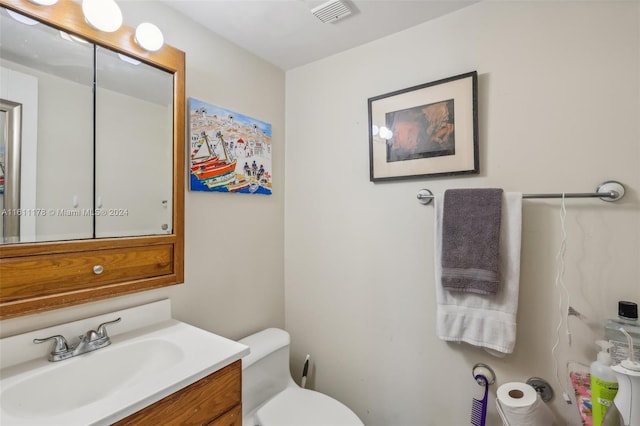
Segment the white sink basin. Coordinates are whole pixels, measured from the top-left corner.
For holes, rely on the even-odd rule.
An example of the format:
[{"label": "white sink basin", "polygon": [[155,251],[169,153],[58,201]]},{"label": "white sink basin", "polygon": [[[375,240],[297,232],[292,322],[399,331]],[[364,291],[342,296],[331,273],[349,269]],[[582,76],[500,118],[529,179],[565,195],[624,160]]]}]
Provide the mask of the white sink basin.
[{"label": "white sink basin", "polygon": [[2,391],[0,399],[0,405],[8,414],[19,417],[46,418],[78,408],[101,400],[113,393],[144,380],[151,375],[161,374],[165,370],[177,365],[184,359],[184,353],[177,345],[164,340],[153,339],[110,346],[94,352],[63,361],[49,369],[43,369],[38,374],[27,375],[25,379]]},{"label": "white sink basin", "polygon": [[[247,346],[170,318],[170,306],[168,301],[161,301],[150,307],[153,322],[148,321],[141,329],[131,326],[142,317],[136,308],[7,338],[0,340],[0,421],[1,426],[44,425],[109,425],[199,380],[241,358],[250,352]],[[69,337],[104,321],[122,316],[120,329],[113,327],[112,343],[107,347],[62,361],[50,362],[45,358],[48,346],[32,344],[33,338],[59,334]],[[164,313],[160,319],[158,312]]]}]

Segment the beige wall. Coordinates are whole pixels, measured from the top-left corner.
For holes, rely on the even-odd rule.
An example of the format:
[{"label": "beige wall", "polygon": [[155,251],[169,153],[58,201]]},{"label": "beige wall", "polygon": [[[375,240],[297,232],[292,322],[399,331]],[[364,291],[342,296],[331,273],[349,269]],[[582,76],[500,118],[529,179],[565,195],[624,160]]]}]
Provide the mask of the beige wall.
[{"label": "beige wall", "polygon": [[[489,424],[500,424],[495,411],[495,391],[502,383],[539,376],[549,380],[559,395],[565,385],[567,361],[591,362],[596,356],[592,341],[602,336],[601,320],[615,316],[619,298],[640,301],[640,203],[637,191],[640,186],[640,55],[638,2],[483,2],[452,14],[343,53],[287,72],[286,98],[287,146],[286,156],[285,293],[286,328],[292,333],[293,371],[298,374],[305,355],[310,352],[314,366],[310,384],[350,405],[367,425],[468,425],[472,397],[482,396],[472,377],[472,365],[481,361],[495,368],[499,383],[491,387]],[[435,298],[433,270],[433,207],[417,203],[416,191],[426,187],[437,193],[455,187],[496,187],[528,193],[593,191],[600,182],[616,178],[627,185],[626,199],[614,205],[597,200],[571,200],[567,202],[567,241],[565,282],[574,307],[595,322],[593,328],[571,317],[572,344],[569,348],[563,325],[557,356],[561,384],[556,379],[552,352],[559,315],[555,256],[560,243],[559,200],[528,200],[524,202],[522,257],[516,352],[500,360],[472,346],[444,343],[435,336]],[[479,115],[481,171],[479,175],[380,183],[369,183],[367,98],[474,70],[479,72]],[[577,409],[556,399],[553,410],[576,425]]]},{"label": "beige wall", "polygon": [[174,317],[231,338],[238,338],[265,327],[284,325],[283,219],[284,209],[284,72],[185,18],[161,3],[127,1],[120,2],[126,25],[133,26],[149,19],[163,30],[166,42],[186,52],[186,95],[272,123],[274,147],[272,157],[274,187],[272,196],[192,192],[187,191],[185,198],[185,284],[173,287],[27,317],[0,322],[0,335],[4,336],[114,310],[165,297],[171,297]]},{"label": "beige wall", "polygon": [[[164,5],[158,5],[153,16],[154,23],[169,32],[166,41],[187,52],[186,95],[271,123],[273,147],[272,155],[273,181],[273,195],[265,196],[238,194],[187,192],[185,200],[185,286],[172,290],[171,295],[175,317],[230,338],[239,338],[266,327],[284,325],[284,181],[284,94],[285,76],[283,71],[204,29]],[[132,2],[126,3],[125,16],[131,16],[133,26],[149,18],[147,2]]]}]

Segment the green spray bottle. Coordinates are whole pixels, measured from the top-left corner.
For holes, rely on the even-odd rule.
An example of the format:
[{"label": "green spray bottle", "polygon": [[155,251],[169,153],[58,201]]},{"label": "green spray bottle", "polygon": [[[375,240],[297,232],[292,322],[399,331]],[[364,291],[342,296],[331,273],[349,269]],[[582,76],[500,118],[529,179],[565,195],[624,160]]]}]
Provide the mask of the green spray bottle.
[{"label": "green spray bottle", "polygon": [[600,340],[595,343],[600,346],[601,350],[597,356],[597,360],[592,363],[590,372],[591,380],[591,394],[592,410],[593,426],[601,426],[607,411],[612,404],[618,390],[618,381],[615,373],[611,368],[611,359],[610,350],[613,345],[609,342]]}]

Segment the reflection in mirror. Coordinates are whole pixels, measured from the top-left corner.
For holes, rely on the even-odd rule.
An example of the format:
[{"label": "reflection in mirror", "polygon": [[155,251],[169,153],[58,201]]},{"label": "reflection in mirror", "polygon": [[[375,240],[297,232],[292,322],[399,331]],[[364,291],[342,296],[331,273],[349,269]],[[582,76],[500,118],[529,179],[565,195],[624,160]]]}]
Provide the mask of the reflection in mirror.
[{"label": "reflection in mirror", "polygon": [[1,75],[0,98],[23,104],[20,207],[16,212],[21,216],[19,242],[31,242],[93,238],[93,216],[73,213],[77,209],[93,209],[93,45],[82,40],[32,20],[24,23],[15,12],[10,16],[4,7],[0,11],[0,69]]},{"label": "reflection in mirror", "polygon": [[96,204],[97,212],[95,226],[96,237],[114,237],[165,234],[172,234],[173,148],[173,74],[164,71],[102,47],[96,47],[96,162],[95,166],[96,182]]},{"label": "reflection in mirror", "polygon": [[21,126],[22,104],[0,99],[0,209],[2,213],[0,227],[0,241],[9,243],[19,241],[21,216],[16,214],[20,208],[20,176]]}]

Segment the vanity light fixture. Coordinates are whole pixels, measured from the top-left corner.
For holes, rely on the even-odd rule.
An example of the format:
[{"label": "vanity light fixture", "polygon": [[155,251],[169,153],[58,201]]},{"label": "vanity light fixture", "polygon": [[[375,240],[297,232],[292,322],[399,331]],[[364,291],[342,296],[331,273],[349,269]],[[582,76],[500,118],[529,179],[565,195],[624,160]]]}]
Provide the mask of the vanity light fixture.
[{"label": "vanity light fixture", "polygon": [[163,46],[164,42],[163,34],[158,27],[150,23],[146,22],[138,25],[135,31],[135,40],[138,45],[145,50],[153,52],[159,50]]},{"label": "vanity light fixture", "polygon": [[59,1],[57,0],[28,0],[32,3],[43,6],[50,6],[55,4]]},{"label": "vanity light fixture", "polygon": [[119,7],[114,0],[82,0],[82,10],[86,21],[93,27],[98,30],[106,32],[115,32],[121,27],[123,20],[122,13]]}]

